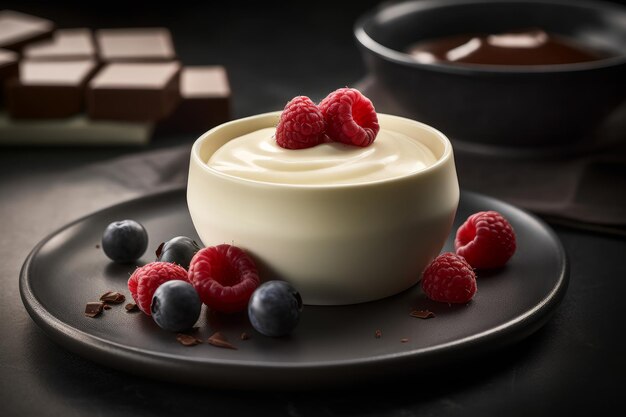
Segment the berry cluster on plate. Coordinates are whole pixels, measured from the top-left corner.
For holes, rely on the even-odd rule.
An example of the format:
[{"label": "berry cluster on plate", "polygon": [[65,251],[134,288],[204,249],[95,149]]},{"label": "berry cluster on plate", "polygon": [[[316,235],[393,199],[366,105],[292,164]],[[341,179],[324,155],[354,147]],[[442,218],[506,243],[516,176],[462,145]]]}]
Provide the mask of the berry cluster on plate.
[{"label": "berry cluster on plate", "polygon": [[[156,251],[156,260],[136,269],[128,279],[128,288],[139,310],[149,316],[164,330],[181,332],[192,328],[198,320],[203,302],[211,310],[223,313],[232,313],[246,310],[251,324],[258,332],[267,336],[278,337],[291,333],[298,324],[303,305],[300,293],[287,282],[274,280],[261,284],[255,263],[245,251],[235,246],[226,244],[202,248],[190,237],[178,236],[160,245]],[[499,212],[483,211],[471,215],[457,230],[455,241],[456,253],[446,252],[435,258],[423,271],[421,285],[424,294],[432,300],[447,303],[467,303],[473,298],[477,290],[476,270],[503,267],[516,251],[516,238],[513,228]],[[114,261],[124,263],[136,260],[145,252],[148,242],[146,229],[133,219],[111,223],[105,230],[102,241],[103,251]]]},{"label": "berry cluster on plate", "polygon": [[516,239],[514,231],[509,222],[499,213],[495,211],[482,211],[472,215],[458,228],[455,239],[455,247],[456,253],[447,252],[434,259],[423,272],[421,285],[425,294],[432,300],[449,303],[465,303],[471,300],[476,292],[477,288],[475,269],[492,269],[504,266],[514,253],[516,249]]},{"label": "berry cluster on plate", "polygon": [[[189,237],[177,236],[161,244],[156,251],[156,260],[136,269],[128,279],[128,288],[138,308],[163,329],[174,332],[190,330],[198,320],[203,302],[213,311],[231,313],[247,310],[251,324],[261,334],[277,337],[291,333],[298,323],[303,304],[299,293],[285,281],[268,281],[261,285],[256,265],[250,256],[243,250],[235,246],[226,244],[202,248]],[[114,261],[124,263],[133,261],[142,256],[147,247],[147,232],[141,224],[131,219],[112,223],[105,230],[102,241],[103,251]]]}]

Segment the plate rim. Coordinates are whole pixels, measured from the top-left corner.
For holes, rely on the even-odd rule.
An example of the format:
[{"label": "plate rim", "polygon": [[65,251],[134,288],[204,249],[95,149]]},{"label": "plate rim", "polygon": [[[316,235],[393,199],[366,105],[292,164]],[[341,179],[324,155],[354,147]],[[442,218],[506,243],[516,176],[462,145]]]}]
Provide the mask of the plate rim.
[{"label": "plate rim", "polygon": [[[350,368],[361,366],[385,364],[432,355],[455,356],[461,349],[468,354],[477,348],[494,346],[493,340],[500,341],[499,345],[511,344],[531,334],[545,324],[565,296],[569,282],[570,263],[561,241],[551,227],[536,215],[509,203],[480,193],[461,189],[461,199],[465,196],[486,200],[512,207],[539,224],[554,244],[559,258],[559,276],[550,291],[529,310],[497,326],[476,334],[432,346],[360,358],[306,362],[276,362],[224,359],[183,357],[140,348],[136,349],[77,329],[57,318],[40,303],[33,291],[30,282],[29,270],[36,256],[44,245],[59,234],[81,222],[110,210],[126,205],[165,196],[169,194],[181,194],[186,200],[186,187],[170,187],[133,198],[100,209],[78,218],[53,231],[40,240],[27,256],[20,271],[19,282],[19,289],[22,302],[33,321],[53,340],[69,350],[96,362],[127,371],[128,369],[118,366],[117,361],[147,363],[156,360],[168,360],[172,362],[206,366],[235,367],[282,371],[298,369],[316,370]],[[506,342],[508,334],[517,335],[514,342]],[[168,380],[177,377],[172,375]]]}]

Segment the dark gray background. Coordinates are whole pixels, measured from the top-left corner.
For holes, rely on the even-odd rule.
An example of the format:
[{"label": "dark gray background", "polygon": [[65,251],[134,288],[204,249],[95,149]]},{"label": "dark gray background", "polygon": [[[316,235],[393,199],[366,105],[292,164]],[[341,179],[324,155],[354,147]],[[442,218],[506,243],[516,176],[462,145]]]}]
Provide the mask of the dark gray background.
[{"label": "dark gray background", "polygon": [[[261,393],[212,390],[153,381],[104,368],[65,351],[46,337],[27,315],[19,298],[18,281],[20,265],[32,247],[48,233],[79,216],[169,184],[184,182],[184,167],[176,165],[182,148],[191,144],[193,136],[156,137],[149,147],[132,149],[26,148],[0,148],[0,405],[2,415],[72,416],[77,415],[171,415],[181,413],[236,416],[245,415],[290,416],[533,415],[598,414],[620,408],[626,364],[622,301],[626,292],[625,239],[556,227],[571,261],[571,284],[564,301],[553,318],[544,328],[518,345],[460,366],[422,375],[406,375],[400,380],[330,391]],[[168,26],[172,29],[178,53],[185,64],[224,64],[231,78],[236,117],[280,109],[290,97],[302,94],[319,100],[329,91],[361,79],[366,73],[350,33],[354,19],[375,3],[366,1],[349,8],[337,2],[324,1],[299,5],[263,4],[252,5],[174,2],[160,7],[148,4],[66,2],[62,5],[45,2],[4,2],[1,6],[52,18],[62,27]],[[164,175],[133,178],[133,168],[154,160],[143,156],[146,151],[161,153]]]}]

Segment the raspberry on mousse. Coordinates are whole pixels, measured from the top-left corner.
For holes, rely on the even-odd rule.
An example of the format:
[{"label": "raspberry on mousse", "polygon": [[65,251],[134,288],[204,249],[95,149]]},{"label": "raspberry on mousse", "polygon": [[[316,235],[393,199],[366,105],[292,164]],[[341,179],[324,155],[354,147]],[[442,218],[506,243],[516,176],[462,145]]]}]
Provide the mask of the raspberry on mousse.
[{"label": "raspberry on mousse", "polygon": [[376,112],[372,102],[359,91],[353,88],[344,87],[334,91],[321,101],[319,107],[327,124],[327,134],[332,140],[344,143],[350,145],[365,147],[371,145],[375,139],[380,129]]},{"label": "raspberry on mousse", "polygon": [[282,113],[276,129],[276,140],[278,145],[284,148],[291,149],[301,149],[313,147],[320,143],[324,138],[324,133],[326,129],[326,123],[318,107],[307,96],[297,96],[287,103]]}]

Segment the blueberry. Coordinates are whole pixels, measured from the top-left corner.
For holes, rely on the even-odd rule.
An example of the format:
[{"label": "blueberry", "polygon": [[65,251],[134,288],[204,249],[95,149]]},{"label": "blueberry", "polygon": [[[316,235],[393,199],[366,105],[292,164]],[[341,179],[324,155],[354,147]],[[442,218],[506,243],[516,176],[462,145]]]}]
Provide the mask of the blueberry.
[{"label": "blueberry", "polygon": [[298,323],[303,306],[301,296],[288,282],[275,280],[264,283],[255,290],[250,299],[248,306],[248,313],[251,324],[257,331],[267,336],[278,337],[286,335],[292,332]]},{"label": "blueberry", "polygon": [[148,244],[148,236],[144,227],[139,223],[133,220],[124,220],[114,222],[108,225],[103,234],[102,239],[102,247],[106,255],[115,262],[124,263],[133,262],[142,256],[146,251]]},{"label": "blueberry", "polygon": [[156,252],[157,257],[157,261],[168,262],[177,264],[188,270],[191,260],[196,252],[201,249],[195,241],[188,237],[182,236],[177,236],[161,244]]},{"label": "blueberry", "polygon": [[156,324],[165,330],[176,332],[184,331],[193,327],[200,315],[202,303],[196,291],[192,285],[182,280],[172,280],[164,283],[158,287],[153,296],[151,303],[151,315]]}]

